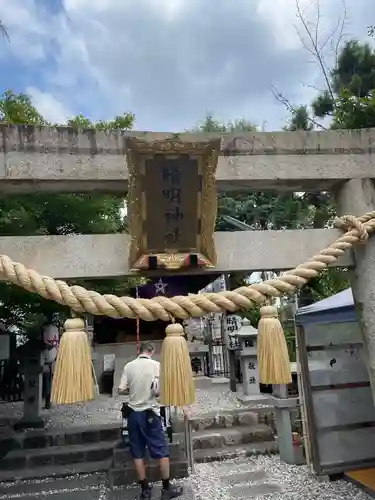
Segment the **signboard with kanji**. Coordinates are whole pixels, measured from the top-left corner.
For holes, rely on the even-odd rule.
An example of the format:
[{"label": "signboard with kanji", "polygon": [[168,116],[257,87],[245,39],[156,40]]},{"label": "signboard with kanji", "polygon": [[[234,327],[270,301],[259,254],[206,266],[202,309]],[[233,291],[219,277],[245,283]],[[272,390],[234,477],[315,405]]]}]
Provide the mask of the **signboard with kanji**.
[{"label": "signboard with kanji", "polygon": [[242,319],[240,316],[236,315],[227,315],[225,318],[225,327],[228,334],[229,335],[235,335],[241,327],[242,323]]},{"label": "signboard with kanji", "polygon": [[216,255],[213,237],[217,206],[215,180],[215,174],[220,145],[220,140],[200,142],[184,142],[174,139],[150,142],[136,139],[127,139],[127,157],[129,173],[129,189],[128,210],[129,228],[132,238],[129,259],[129,268],[135,270],[150,269],[150,257],[153,258],[153,268],[179,269],[191,266],[193,254],[195,266],[204,267],[214,267],[216,263]]}]

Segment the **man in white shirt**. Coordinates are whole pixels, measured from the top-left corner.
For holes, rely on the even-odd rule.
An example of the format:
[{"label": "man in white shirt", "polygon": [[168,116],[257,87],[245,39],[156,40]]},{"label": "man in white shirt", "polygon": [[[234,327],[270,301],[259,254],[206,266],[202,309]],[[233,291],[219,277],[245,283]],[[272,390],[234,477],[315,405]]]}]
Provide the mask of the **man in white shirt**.
[{"label": "man in white shirt", "polygon": [[160,363],[151,359],[155,349],[153,344],[149,342],[143,342],[140,346],[139,357],[125,365],[118,389],[119,394],[129,394],[128,434],[130,451],[133,458],[140,484],[142,489],[140,499],[145,500],[151,499],[151,485],[147,482],[144,461],[146,448],[148,449],[151,457],[159,461],[163,487],[160,500],[169,500],[183,495],[183,487],[170,484],[170,474],[169,451],[160,416],[160,407],[157,401],[158,393],[158,382],[160,370]]}]

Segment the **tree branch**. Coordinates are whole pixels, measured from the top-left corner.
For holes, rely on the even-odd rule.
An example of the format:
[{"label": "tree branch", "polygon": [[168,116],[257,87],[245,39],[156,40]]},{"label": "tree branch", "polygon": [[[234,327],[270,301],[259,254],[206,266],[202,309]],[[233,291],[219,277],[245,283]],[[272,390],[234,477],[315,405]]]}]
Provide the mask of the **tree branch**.
[{"label": "tree branch", "polygon": [[9,42],[10,40],[10,39],[6,28],[4,24],[0,21],[0,34],[4,36]]},{"label": "tree branch", "polygon": [[[271,86],[272,92],[277,101],[281,103],[287,110],[293,114],[295,114],[297,110],[297,108],[291,104],[289,100],[279,91],[277,89],[274,85]],[[316,126],[322,130],[327,131],[328,129],[318,122],[313,118],[309,116],[308,115],[308,120]]]},{"label": "tree branch", "polygon": [[[309,45],[296,26],[296,30],[302,44],[308,51],[316,59],[321,70],[329,93],[334,103],[335,100],[333,91],[329,77],[329,70],[325,62],[323,54],[319,44],[320,12],[320,0],[315,0],[316,4],[316,20],[314,29],[309,27],[309,22],[305,14],[307,7],[303,10],[300,5],[300,0],[296,0],[296,4],[297,16],[301,24],[310,43]],[[327,41],[323,43],[327,44]]]}]

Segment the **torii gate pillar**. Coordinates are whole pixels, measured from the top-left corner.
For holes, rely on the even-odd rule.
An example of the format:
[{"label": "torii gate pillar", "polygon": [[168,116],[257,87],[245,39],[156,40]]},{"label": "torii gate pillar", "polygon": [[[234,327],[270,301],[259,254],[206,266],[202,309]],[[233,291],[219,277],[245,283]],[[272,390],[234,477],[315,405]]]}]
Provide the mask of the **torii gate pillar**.
[{"label": "torii gate pillar", "polygon": [[[358,313],[358,317],[361,327],[365,352],[367,356],[367,361],[373,398],[375,404],[375,239],[371,238],[363,246],[357,245],[354,250],[354,254],[355,266],[352,273],[352,287],[355,303]],[[359,216],[367,212],[375,210],[375,189],[374,182],[370,179],[352,179],[344,183],[336,193],[336,198],[338,214],[343,215],[349,214]]]}]

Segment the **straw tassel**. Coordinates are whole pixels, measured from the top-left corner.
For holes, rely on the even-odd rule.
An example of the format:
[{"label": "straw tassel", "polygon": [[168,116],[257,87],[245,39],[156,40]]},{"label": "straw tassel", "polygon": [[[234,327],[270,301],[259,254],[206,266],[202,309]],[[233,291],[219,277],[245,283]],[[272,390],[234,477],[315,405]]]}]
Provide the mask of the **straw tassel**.
[{"label": "straw tassel", "polygon": [[160,404],[167,406],[179,406],[179,407],[191,405],[195,402],[195,386],[188,347],[185,338],[183,337],[184,333],[183,326],[177,323],[169,324],[166,328],[166,337],[163,343],[161,353],[160,382]]},{"label": "straw tassel", "polygon": [[265,306],[260,309],[261,318],[258,325],[258,344],[257,348],[258,358],[259,380],[261,384],[270,384],[275,385],[280,384],[288,384],[292,382],[291,375],[290,363],[287,345],[283,329],[278,317],[278,312],[276,307],[272,306]]},{"label": "straw tassel", "polygon": [[66,320],[64,324],[64,332],[61,338],[52,385],[51,400],[53,404],[70,404],[92,400],[94,397],[94,382],[92,368],[92,363],[91,350],[85,328],[84,321],[79,318],[72,318]]}]

